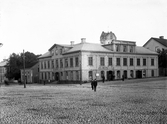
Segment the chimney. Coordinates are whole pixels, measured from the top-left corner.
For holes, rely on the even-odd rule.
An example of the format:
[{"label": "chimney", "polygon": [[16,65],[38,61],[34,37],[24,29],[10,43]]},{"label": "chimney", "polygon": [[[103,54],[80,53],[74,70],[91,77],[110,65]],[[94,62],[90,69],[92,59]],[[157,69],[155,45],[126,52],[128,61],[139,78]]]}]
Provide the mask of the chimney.
[{"label": "chimney", "polygon": [[74,45],[74,41],[70,41],[72,47]]},{"label": "chimney", "polygon": [[164,36],[159,36],[160,39],[164,39]]},{"label": "chimney", "polygon": [[81,43],[86,43],[86,38],[81,38]]}]

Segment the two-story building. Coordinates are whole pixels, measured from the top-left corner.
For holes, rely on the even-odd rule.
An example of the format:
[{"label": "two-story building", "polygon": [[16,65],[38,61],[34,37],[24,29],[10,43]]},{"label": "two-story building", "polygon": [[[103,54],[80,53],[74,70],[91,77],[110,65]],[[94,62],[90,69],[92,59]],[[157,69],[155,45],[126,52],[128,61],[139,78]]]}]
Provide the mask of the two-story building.
[{"label": "two-story building", "polygon": [[3,83],[6,78],[6,76],[5,76],[7,69],[6,71],[6,67],[7,61],[6,60],[2,60],[4,61],[0,62],[0,83]]},{"label": "two-story building", "polygon": [[81,43],[75,44],[72,40],[71,44],[67,45],[55,44],[49,49],[47,53],[39,57],[40,79],[42,81],[56,81],[54,80],[61,81],[71,81],[75,82],[84,81],[89,81],[90,77],[98,79],[96,80],[102,80],[101,76],[104,75],[106,78],[106,80],[121,79],[123,74],[127,78],[138,78],[153,77],[158,76],[158,57],[157,53],[143,47],[136,46],[136,42],[131,41],[127,41],[112,39],[107,40],[101,44],[90,43],[86,42],[86,38],[82,38]]}]

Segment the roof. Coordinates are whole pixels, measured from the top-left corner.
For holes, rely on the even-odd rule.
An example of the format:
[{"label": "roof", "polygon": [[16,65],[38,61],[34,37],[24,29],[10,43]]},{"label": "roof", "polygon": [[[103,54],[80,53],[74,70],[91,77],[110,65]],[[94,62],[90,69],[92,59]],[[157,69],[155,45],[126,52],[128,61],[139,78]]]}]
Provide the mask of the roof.
[{"label": "roof", "polygon": [[167,39],[161,38],[153,38],[153,37],[149,39],[143,46],[146,46],[144,45],[148,44],[148,41],[149,43],[151,39],[152,39],[156,41],[166,47],[167,47]]},{"label": "roof", "polygon": [[69,47],[73,47],[71,45],[63,44],[55,44],[48,50],[50,51],[56,46]]},{"label": "roof", "polygon": [[136,53],[141,54],[159,54],[155,52],[145,48],[146,47],[136,46]]},{"label": "roof", "polygon": [[49,51],[44,54],[38,57],[38,59],[44,58],[51,57],[51,53]]},{"label": "roof", "polygon": [[2,61],[1,63],[0,61],[0,65],[1,67],[6,65],[7,63],[7,61]]},{"label": "roof", "polygon": [[113,52],[105,48],[100,44],[89,43],[85,42],[87,43],[80,43],[73,46],[73,48],[72,48],[68,51],[65,53],[63,54],[66,54],[79,51],[87,51],[94,52],[92,51],[97,52]]}]

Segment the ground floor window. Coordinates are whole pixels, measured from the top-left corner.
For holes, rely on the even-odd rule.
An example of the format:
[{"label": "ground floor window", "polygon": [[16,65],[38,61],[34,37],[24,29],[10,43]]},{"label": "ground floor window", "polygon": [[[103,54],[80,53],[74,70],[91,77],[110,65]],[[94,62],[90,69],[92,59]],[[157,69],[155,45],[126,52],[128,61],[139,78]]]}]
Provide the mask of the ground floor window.
[{"label": "ground floor window", "polygon": [[118,69],[117,74],[117,78],[120,79],[120,71]]},{"label": "ground floor window", "polygon": [[152,77],[154,77],[154,70],[151,71]]},{"label": "ground floor window", "polygon": [[127,76],[127,70],[124,70],[123,75],[124,73],[124,77],[126,80]]},{"label": "ground floor window", "polygon": [[143,77],[146,77],[146,70],[143,70]]},{"label": "ground floor window", "polygon": [[133,70],[130,70],[130,75],[132,79],[134,77]]},{"label": "ground floor window", "polygon": [[90,80],[91,79],[93,78],[93,72],[91,71],[90,70],[88,75]]},{"label": "ground floor window", "polygon": [[79,80],[79,71],[76,71],[76,80]]},{"label": "ground floor window", "polygon": [[101,71],[101,77],[105,76],[104,71]]},{"label": "ground floor window", "polygon": [[72,81],[73,79],[73,71],[71,71],[71,76],[70,77]]},{"label": "ground floor window", "polygon": [[65,74],[67,81],[68,79],[68,72],[66,70]]}]

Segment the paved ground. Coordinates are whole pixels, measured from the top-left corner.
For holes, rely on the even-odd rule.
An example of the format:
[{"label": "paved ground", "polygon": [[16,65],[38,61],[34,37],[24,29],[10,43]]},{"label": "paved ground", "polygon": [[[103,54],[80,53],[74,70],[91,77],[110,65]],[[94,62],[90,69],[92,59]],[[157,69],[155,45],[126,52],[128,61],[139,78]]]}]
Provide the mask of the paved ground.
[{"label": "paved ground", "polygon": [[152,79],[145,79],[118,81],[108,82],[102,83],[98,83],[97,92],[91,91],[90,84],[76,85],[51,85],[53,84],[45,85],[28,85],[24,90],[23,85],[18,85],[0,86],[0,123],[5,124],[66,124],[167,124],[167,78],[154,78]]}]

